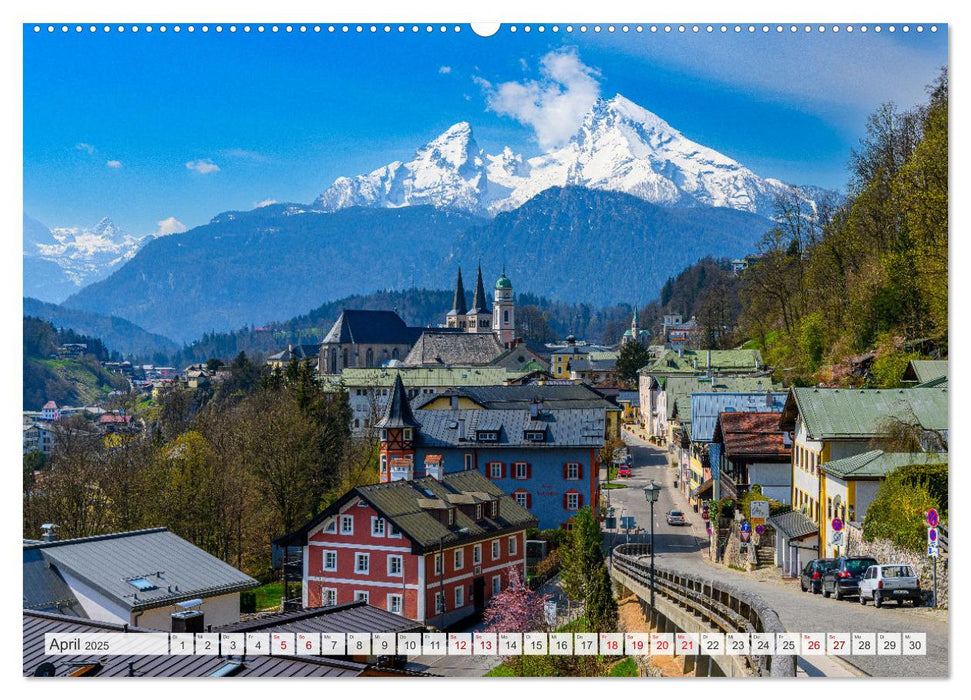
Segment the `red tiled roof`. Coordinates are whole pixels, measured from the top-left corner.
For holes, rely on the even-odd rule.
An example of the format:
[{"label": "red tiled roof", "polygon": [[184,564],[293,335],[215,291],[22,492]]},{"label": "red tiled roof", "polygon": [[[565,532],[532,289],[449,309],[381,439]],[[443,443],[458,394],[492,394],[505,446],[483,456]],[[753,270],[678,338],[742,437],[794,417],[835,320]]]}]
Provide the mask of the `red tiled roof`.
[{"label": "red tiled roof", "polygon": [[758,456],[778,457],[781,461],[790,459],[792,452],[791,447],[784,444],[784,432],[779,428],[780,417],[778,413],[764,412],[725,412],[720,415],[717,433],[721,435],[727,457]]},{"label": "red tiled roof", "polygon": [[58,408],[56,403],[52,400],[46,403],[43,407],[44,410],[49,409],[56,409]]}]

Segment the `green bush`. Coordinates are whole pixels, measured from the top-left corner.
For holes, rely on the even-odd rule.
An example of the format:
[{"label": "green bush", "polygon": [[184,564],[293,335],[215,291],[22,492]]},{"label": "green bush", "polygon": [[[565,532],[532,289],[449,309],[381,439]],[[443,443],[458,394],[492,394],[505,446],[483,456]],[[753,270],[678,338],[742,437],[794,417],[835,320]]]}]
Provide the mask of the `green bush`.
[{"label": "green bush", "polygon": [[252,613],[256,612],[257,597],[255,592],[251,591],[244,591],[240,593],[240,612],[245,614],[248,613]]},{"label": "green bush", "polygon": [[906,467],[890,475],[879,488],[876,497],[867,510],[863,526],[863,535],[866,540],[887,539],[901,547],[917,552],[923,551],[926,543],[926,512],[932,508],[941,509],[941,503],[933,496],[925,482],[913,482],[914,467]]}]

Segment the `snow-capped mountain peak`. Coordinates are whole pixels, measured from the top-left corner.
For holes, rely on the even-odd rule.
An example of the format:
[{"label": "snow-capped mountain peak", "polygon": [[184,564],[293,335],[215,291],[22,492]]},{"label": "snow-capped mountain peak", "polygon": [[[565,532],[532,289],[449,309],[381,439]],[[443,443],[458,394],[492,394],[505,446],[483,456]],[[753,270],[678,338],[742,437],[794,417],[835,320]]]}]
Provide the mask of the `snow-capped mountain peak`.
[{"label": "snow-capped mountain peak", "polygon": [[55,263],[61,270],[65,278],[79,288],[91,282],[102,279],[133,257],[150,236],[139,238],[129,235],[116,226],[107,216],[91,227],[72,226],[51,228],[48,236],[35,236],[29,241],[24,238],[24,257],[44,260]]},{"label": "snow-capped mountain peak", "polygon": [[710,206],[730,208],[772,216],[775,195],[792,188],[776,180],[762,178],[733,159],[689,139],[662,118],[619,94],[608,100],[598,98],[567,145],[526,160],[507,147],[497,155],[488,155],[479,150],[468,122],[459,122],[419,149],[408,163],[394,162],[367,175],[339,178],[313,203],[316,209],[331,211],[349,206],[394,207],[424,204],[488,214],[514,209],[540,192],[555,186],[576,186],[627,193],[654,203],[669,206]]}]

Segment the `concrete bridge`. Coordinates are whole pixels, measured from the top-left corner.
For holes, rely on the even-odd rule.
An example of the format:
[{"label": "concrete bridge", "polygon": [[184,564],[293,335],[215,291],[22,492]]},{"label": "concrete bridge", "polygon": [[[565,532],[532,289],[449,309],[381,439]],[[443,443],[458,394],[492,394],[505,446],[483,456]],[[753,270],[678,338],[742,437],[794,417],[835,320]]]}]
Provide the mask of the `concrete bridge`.
[{"label": "concrete bridge", "polygon": [[[611,576],[621,592],[634,594],[639,598],[645,616],[657,632],[774,633],[787,632],[776,612],[758,596],[724,583],[677,571],[669,567],[655,567],[655,608],[650,607],[651,594],[650,551],[648,543],[621,544],[613,550],[610,559]],[[773,677],[795,677],[796,668],[795,656],[741,655],[710,656],[698,654],[684,657],[684,673],[700,676]]]}]

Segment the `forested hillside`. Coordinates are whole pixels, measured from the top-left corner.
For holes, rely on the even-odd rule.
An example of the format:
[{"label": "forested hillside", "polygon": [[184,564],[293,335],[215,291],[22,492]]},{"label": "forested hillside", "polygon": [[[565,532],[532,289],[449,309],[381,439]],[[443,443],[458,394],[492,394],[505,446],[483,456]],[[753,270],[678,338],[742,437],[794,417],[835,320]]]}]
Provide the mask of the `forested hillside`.
[{"label": "forested hillside", "polygon": [[[90,405],[103,398],[113,390],[127,390],[130,386],[125,378],[104,372],[98,360],[108,360],[109,352],[100,340],[81,335],[69,329],[58,330],[51,324],[40,319],[24,316],[23,321],[23,410],[38,410],[50,399],[61,405]],[[67,343],[87,343],[87,353],[77,358],[60,358],[55,356],[58,347]]]},{"label": "forested hillside", "polygon": [[769,365],[788,369],[789,379],[800,382],[854,383],[853,365],[873,360],[866,379],[871,385],[890,386],[897,382],[906,360],[919,354],[947,357],[948,318],[948,84],[945,72],[929,88],[927,104],[905,113],[888,103],[869,118],[866,137],[852,154],[849,196],[845,204],[812,217],[794,201],[779,203],[779,226],[765,236],[760,245],[761,260],[742,275],[742,332],[761,348]]}]

